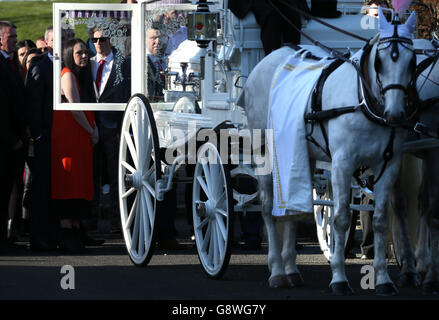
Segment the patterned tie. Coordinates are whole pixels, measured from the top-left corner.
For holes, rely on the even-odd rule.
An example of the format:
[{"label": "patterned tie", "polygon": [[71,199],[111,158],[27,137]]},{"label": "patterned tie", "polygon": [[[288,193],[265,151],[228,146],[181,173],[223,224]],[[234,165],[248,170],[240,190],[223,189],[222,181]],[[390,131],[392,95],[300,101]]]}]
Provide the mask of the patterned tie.
[{"label": "patterned tie", "polygon": [[96,77],[96,82],[97,90],[99,93],[101,82],[102,74],[105,62],[107,62],[103,59],[99,61],[99,66]]},{"label": "patterned tie", "polygon": [[161,80],[164,87],[165,87],[165,76],[162,72],[163,70],[162,66],[163,60],[159,59],[161,60],[158,60],[158,69]]}]

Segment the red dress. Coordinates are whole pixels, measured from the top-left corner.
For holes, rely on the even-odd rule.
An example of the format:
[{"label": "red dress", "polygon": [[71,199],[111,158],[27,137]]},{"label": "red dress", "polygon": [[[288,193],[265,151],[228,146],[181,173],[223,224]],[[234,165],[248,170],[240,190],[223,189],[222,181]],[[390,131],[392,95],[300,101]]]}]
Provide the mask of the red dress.
[{"label": "red dress", "polygon": [[[93,147],[91,143],[89,133],[78,124],[74,118],[71,111],[63,111],[57,110],[53,112],[53,118],[51,142],[52,192],[52,199],[78,199],[93,200]],[[94,113],[91,111],[84,111],[86,117],[92,128],[94,128]],[[61,77],[66,73],[71,71],[67,68],[62,69]]]}]

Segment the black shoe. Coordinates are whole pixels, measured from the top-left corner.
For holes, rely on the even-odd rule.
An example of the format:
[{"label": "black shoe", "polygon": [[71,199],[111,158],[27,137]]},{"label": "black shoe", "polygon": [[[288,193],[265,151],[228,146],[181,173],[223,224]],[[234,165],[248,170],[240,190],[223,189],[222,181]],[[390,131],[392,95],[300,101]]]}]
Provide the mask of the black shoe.
[{"label": "black shoe", "polygon": [[60,248],[63,253],[68,254],[81,254],[86,253],[85,247],[81,239],[80,233],[79,229],[73,228],[72,229],[66,228],[62,228],[61,231],[61,235]]},{"label": "black shoe", "polygon": [[26,245],[22,245],[7,243],[1,243],[0,246],[0,254],[7,254],[16,252],[21,250],[25,250],[26,249]]}]

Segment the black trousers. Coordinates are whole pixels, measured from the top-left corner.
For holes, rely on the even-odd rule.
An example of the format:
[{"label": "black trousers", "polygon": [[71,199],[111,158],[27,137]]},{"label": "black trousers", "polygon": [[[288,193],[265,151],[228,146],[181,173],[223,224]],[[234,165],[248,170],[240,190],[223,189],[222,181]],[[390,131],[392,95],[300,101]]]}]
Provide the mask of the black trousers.
[{"label": "black trousers", "polygon": [[0,244],[5,244],[7,240],[7,227],[9,215],[8,211],[9,205],[9,201],[13,183],[13,173],[11,169],[12,165],[12,155],[10,152],[6,152],[3,147],[2,153],[0,156],[0,213]]},{"label": "black trousers", "polygon": [[29,215],[30,235],[31,246],[33,242],[38,243],[54,244],[58,242],[59,238],[59,218],[56,211],[52,210],[51,189],[51,145],[50,140],[46,138],[43,138],[36,142],[34,147],[35,153],[34,163],[32,175],[33,175],[33,184],[31,192],[31,202]]},{"label": "black trousers", "polygon": [[10,169],[13,175],[13,180],[12,189],[10,194],[9,209],[9,219],[11,219],[11,236],[18,233],[21,223],[23,210],[22,203],[24,187],[23,176],[25,160],[27,145],[16,151],[12,154],[12,165]]},{"label": "black trousers", "polygon": [[92,205],[94,218],[98,218],[99,207],[101,200],[101,188],[105,183],[110,185],[110,205],[113,209],[111,215],[118,216],[118,188],[117,190],[118,182],[118,158],[120,134],[120,128],[108,128],[98,124],[99,138],[99,143],[94,148],[94,162],[93,166],[94,178],[94,197]]}]

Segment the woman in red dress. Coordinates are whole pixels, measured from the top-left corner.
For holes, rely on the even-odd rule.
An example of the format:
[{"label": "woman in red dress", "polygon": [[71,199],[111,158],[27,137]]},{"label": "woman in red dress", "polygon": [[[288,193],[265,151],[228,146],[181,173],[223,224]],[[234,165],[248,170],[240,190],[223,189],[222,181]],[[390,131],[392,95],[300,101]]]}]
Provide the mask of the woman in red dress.
[{"label": "woman in red dress", "polygon": [[[68,253],[80,253],[84,251],[84,246],[81,241],[80,232],[80,221],[88,215],[90,203],[93,198],[93,145],[97,143],[99,138],[97,129],[94,119],[94,113],[90,111],[64,111],[56,110],[53,115],[52,140],[52,196],[54,208],[60,217],[61,231],[60,249]],[[92,79],[87,48],[84,42],[79,39],[70,39],[63,48],[63,61],[65,65],[62,71],[61,80],[61,92],[63,96],[63,101],[73,103],[86,102],[83,97],[92,87]]]}]

